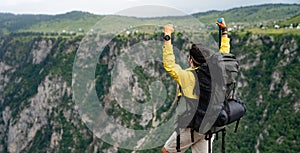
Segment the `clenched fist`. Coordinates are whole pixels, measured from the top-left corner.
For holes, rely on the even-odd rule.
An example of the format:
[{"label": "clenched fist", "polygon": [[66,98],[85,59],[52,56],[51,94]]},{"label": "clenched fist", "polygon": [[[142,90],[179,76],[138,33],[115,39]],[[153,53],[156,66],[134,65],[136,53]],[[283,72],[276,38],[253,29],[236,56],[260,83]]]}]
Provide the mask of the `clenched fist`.
[{"label": "clenched fist", "polygon": [[165,35],[171,35],[174,31],[174,29],[172,25],[170,24],[164,26],[164,31]]}]

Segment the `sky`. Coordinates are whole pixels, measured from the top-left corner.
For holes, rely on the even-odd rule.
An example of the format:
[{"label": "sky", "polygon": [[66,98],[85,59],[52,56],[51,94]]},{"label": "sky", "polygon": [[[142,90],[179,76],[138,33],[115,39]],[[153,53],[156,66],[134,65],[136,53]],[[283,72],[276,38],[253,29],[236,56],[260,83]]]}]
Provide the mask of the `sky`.
[{"label": "sky", "polygon": [[[189,14],[201,12],[205,12],[211,10],[226,10],[232,8],[244,6],[263,4],[270,3],[277,3],[300,4],[300,0],[104,0],[41,0],[0,0],[0,12],[4,13],[25,14],[61,14],[75,10],[88,12],[100,15],[117,14],[121,14],[122,10],[128,10],[132,8],[145,5],[158,6],[169,7],[183,12]],[[160,16],[160,14],[166,15],[164,10],[159,10],[159,7],[152,16]],[[123,15],[127,15],[126,13]]]}]

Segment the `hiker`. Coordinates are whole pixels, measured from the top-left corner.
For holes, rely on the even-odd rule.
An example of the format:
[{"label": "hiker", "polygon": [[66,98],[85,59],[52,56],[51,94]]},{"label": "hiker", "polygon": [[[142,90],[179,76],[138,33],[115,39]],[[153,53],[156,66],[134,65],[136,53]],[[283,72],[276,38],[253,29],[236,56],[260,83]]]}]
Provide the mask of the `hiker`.
[{"label": "hiker", "polygon": [[[190,68],[183,70],[179,65],[175,63],[175,57],[173,52],[173,48],[171,40],[171,34],[175,31],[171,25],[164,25],[164,36],[163,57],[164,69],[168,72],[181,88],[179,94],[191,99],[194,99],[198,104],[198,96],[193,91],[196,85],[196,81],[197,79],[191,70],[197,70],[202,64],[206,62],[205,57],[202,53],[205,48],[197,45],[193,44],[190,50],[189,56],[189,60]],[[192,147],[192,153],[206,153],[209,151],[208,146],[208,142],[205,138],[205,135],[195,132],[193,134],[193,143],[191,140],[191,135],[190,128],[186,127],[187,128],[181,128],[179,132],[180,136],[180,149],[175,147],[177,147],[177,133],[175,130],[166,142],[162,149],[162,153],[175,153],[179,151],[184,152],[190,147]],[[222,33],[220,48],[220,52],[226,53],[230,53],[230,46],[229,42],[230,40],[227,36],[227,30],[226,25],[224,19],[220,23],[218,20],[217,24],[220,28]]]}]

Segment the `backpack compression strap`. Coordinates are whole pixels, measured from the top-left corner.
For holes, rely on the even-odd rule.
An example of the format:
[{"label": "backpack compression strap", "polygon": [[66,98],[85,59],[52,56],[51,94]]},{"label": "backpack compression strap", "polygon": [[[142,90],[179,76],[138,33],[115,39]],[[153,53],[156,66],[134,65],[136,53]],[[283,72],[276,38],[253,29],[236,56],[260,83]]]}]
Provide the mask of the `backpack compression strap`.
[{"label": "backpack compression strap", "polygon": [[[181,152],[180,147],[180,129],[177,127],[175,131],[176,131],[177,135],[176,140],[176,148],[177,152]],[[177,92],[178,99],[177,102],[177,107],[179,105],[179,101],[181,97],[182,96],[178,96],[178,92],[180,92],[182,95],[183,93],[180,85]]]},{"label": "backpack compression strap", "polygon": [[190,130],[191,138],[192,144],[194,141],[194,129],[192,128]]},{"label": "backpack compression strap", "polygon": [[234,132],[235,134],[237,131],[238,127],[240,119],[239,118],[236,122],[236,124]]},{"label": "backpack compression strap", "polygon": [[226,134],[226,130],[225,127],[222,131],[222,153],[225,153],[225,138]]},{"label": "backpack compression strap", "polygon": [[178,127],[176,130],[177,135],[176,142],[176,148],[177,152],[181,152],[180,147],[180,131]]}]

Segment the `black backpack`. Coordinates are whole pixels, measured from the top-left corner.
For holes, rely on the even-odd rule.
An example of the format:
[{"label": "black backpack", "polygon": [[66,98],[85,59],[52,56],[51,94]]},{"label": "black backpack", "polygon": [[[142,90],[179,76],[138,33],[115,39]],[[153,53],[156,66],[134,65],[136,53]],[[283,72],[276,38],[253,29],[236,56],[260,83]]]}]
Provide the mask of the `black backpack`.
[{"label": "black backpack", "polygon": [[197,69],[192,71],[196,79],[196,83],[194,91],[199,95],[200,95],[198,101],[194,99],[190,99],[182,95],[186,101],[186,108],[190,108],[183,113],[179,115],[176,128],[177,136],[177,144],[176,148],[179,153],[180,151],[180,140],[179,129],[182,128],[186,128],[186,127],[191,129],[191,141],[194,142],[193,132],[196,131],[200,133],[205,134],[205,138],[209,141],[209,152],[211,152],[211,139],[213,134],[216,134],[216,140],[218,137],[218,133],[222,131],[222,152],[225,152],[225,135],[226,133],[225,126],[231,123],[236,122],[235,132],[237,130],[240,118],[245,114],[246,110],[245,103],[239,99],[234,98],[235,93],[236,81],[239,67],[238,62],[234,55],[229,53],[215,53],[206,60],[207,62],[203,64]]}]

